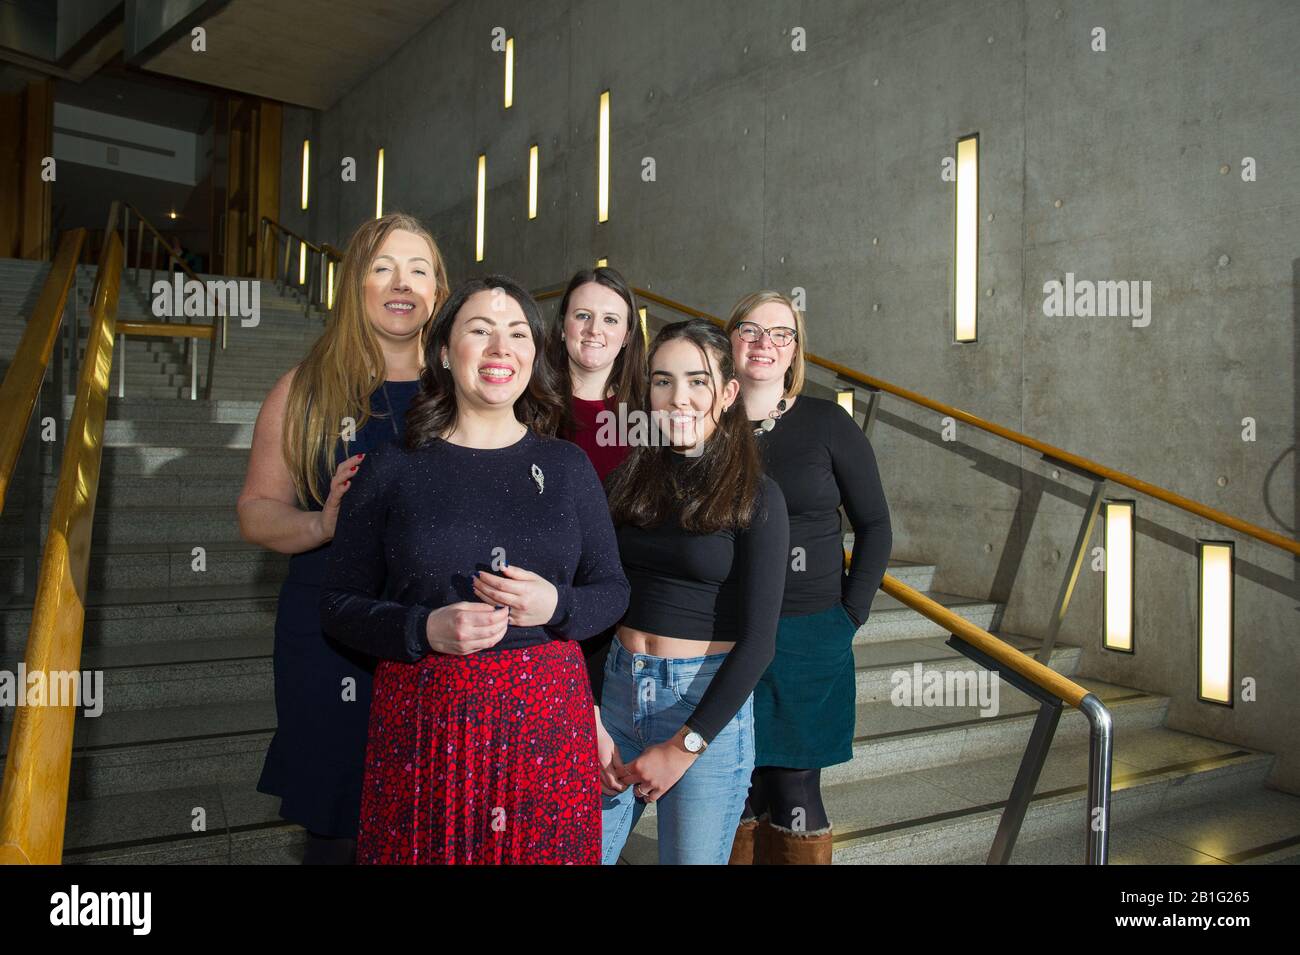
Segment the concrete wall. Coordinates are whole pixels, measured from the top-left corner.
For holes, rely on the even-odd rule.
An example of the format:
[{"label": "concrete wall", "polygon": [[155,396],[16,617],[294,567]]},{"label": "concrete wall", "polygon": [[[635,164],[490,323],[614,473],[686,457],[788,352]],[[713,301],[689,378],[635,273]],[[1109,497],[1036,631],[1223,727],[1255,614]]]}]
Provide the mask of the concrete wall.
[{"label": "concrete wall", "polygon": [[[437,234],[456,280],[486,270],[506,272],[533,286],[559,282],[602,255],[637,283],[720,315],[743,293],[759,287],[806,288],[812,350],[1292,537],[1297,523],[1297,213],[1300,7],[1288,0],[1048,2],[961,0],[771,2],[479,1],[452,6],[324,116],[286,116],[285,154],[298,155],[302,130],[316,125],[314,206],[305,220],[297,211],[297,163],[287,157],[284,219],[337,244],[373,209],[374,150],[386,147],[386,207],[419,214]],[[1171,696],[1170,726],[1279,753],[1274,783],[1300,792],[1296,563],[1292,556],[1119,487],[1113,495],[1137,498],[1136,654],[1100,651],[1100,574],[1085,570],[1061,636],[1086,648],[1081,673]],[[946,443],[938,415],[889,398],[874,439],[894,514],[896,557],[939,563],[937,589],[1007,601],[1004,630],[1042,633],[1091,487],[1005,441],[964,426]],[[1237,677],[1258,680],[1258,700],[1229,709],[1196,702],[1196,538],[1235,539],[1237,546]],[[939,175],[959,136],[978,130],[981,142],[980,342],[952,344],[953,186]],[[1080,279],[1151,281],[1151,324],[1136,329],[1127,318],[1045,318],[1042,284],[1070,272]],[[597,98],[613,91],[611,220],[595,223]],[[474,162],[488,154],[487,260],[473,264]],[[515,106],[501,108],[502,57],[489,48],[495,25],[516,37]],[[527,149],[541,143],[541,216],[526,221]],[[340,182],[340,157],[357,157],[358,183]],[[791,50],[791,28],[806,30],[807,51]],[[1243,157],[1257,161],[1258,181],[1242,181]],[[656,160],[656,182],[641,180],[643,156]],[[1106,52],[1092,50],[1092,28],[1106,29]],[[1256,419],[1257,441],[1242,441],[1244,417]]]}]

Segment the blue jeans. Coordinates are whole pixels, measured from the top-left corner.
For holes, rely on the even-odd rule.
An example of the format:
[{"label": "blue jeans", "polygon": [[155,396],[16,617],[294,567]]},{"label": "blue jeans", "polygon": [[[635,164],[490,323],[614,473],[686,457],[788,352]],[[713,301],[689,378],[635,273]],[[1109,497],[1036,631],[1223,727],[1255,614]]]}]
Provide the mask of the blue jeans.
[{"label": "blue jeans", "polygon": [[[727,864],[750,782],[754,761],[753,702],[752,694],[679,781],[656,801],[659,864]],[[675,659],[627,652],[617,638],[612,642],[606,662],[600,715],[624,763],[629,763],[648,747],[669,740],[690,717],[727,654]],[[615,864],[630,834],[647,806],[631,785],[616,796],[602,796],[602,864]]]}]

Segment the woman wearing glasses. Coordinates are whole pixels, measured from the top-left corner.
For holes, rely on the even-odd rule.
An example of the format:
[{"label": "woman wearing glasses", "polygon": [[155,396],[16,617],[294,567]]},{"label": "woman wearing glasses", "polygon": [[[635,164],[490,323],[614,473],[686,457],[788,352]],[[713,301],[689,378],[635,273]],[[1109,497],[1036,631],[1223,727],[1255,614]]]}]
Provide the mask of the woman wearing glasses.
[{"label": "woman wearing glasses", "polygon": [[[790,518],[790,548],[775,657],[754,691],[756,758],[749,798],[733,845],[732,864],[829,864],[833,831],[821,796],[820,769],[851,760],[856,708],[855,666],[851,646],[855,632],[865,622],[888,561],[892,543],[890,518],[871,444],[852,418],[834,402],[799,394],[804,383],[806,338],[803,314],[781,292],[761,291],[744,297],[734,308],[727,325],[743,402],[769,474],[783,490]],[[841,504],[856,534],[851,565],[846,576],[843,567]]]}]

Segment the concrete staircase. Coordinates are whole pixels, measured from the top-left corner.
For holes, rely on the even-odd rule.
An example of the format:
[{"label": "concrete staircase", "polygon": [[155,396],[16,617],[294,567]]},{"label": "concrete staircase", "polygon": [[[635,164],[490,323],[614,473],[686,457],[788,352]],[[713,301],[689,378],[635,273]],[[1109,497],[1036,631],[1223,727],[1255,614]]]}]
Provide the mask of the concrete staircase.
[{"label": "concrete staircase", "polygon": [[[278,800],[256,792],[254,787],[275,723],[271,660],[276,597],[288,559],[240,540],[234,504],[243,482],[253,426],[261,401],[278,376],[301,359],[320,332],[320,317],[307,318],[293,296],[278,296],[270,282],[262,284],[261,324],[248,330],[231,320],[227,351],[218,354],[213,401],[189,401],[189,371],[182,342],[128,339],[126,399],[110,398],[93,538],[82,667],[104,671],[105,713],[94,719],[78,714],[65,848],[65,862],[298,862],[304,833],[277,817]],[[24,600],[23,541],[28,489],[16,481],[0,521],[0,594],[10,595],[0,610],[0,668],[15,670],[32,620],[30,602]],[[3,260],[0,266],[0,364],[8,364],[48,267]],[[154,320],[144,295],[145,273],[138,285],[124,281],[118,313],[121,319]],[[43,540],[58,469],[47,450],[41,463],[40,529]],[[94,269],[83,268],[78,277],[83,343]],[[0,756],[7,750],[13,712],[0,712]],[[194,547],[205,548],[206,570],[194,570]],[[200,387],[206,378],[206,343],[199,345]],[[64,422],[71,416],[71,398],[64,401]],[[118,386],[116,354],[111,394]]]},{"label": "concrete staircase", "polygon": [[[277,376],[301,358],[320,330],[292,297],[280,297],[265,283],[259,327],[230,326],[230,348],[219,359],[214,401],[188,401],[188,367],[176,342],[128,342],[126,399],[111,399],[92,551],[82,668],[103,670],[106,704],[102,717],[77,719],[65,852],[68,863],[297,863],[305,834],[277,817],[278,801],[254,789],[275,722],[271,663],[275,601],[288,559],[240,541],[235,511],[258,405]],[[894,707],[889,700],[892,673],[920,661],[928,670],[974,666],[943,644],[947,634],[891,598],[878,593],[869,622],[856,635],[858,728],[853,761],[825,771],[828,807],[838,834],[836,862],[983,862],[1034,720],[1034,704],[1003,683],[998,716],[981,718],[973,707]],[[1272,757],[1165,728],[1166,699],[1139,690],[1100,683],[1077,673],[1079,648],[1058,645],[1050,664],[1097,693],[1114,712],[1116,729],[1112,849],[1114,862],[1267,862],[1300,860],[1300,848],[1268,846],[1300,832],[1300,799],[1263,787]],[[1018,862],[1082,861],[1088,726],[1067,708],[1017,847]],[[0,594],[12,595],[0,608],[0,668],[15,670],[30,626],[31,608],[22,594],[25,488],[15,485],[0,521]],[[0,366],[9,360],[44,277],[44,265],[0,261]],[[892,574],[1029,653],[1038,641],[999,630],[999,604],[933,591],[935,567],[894,561]],[[654,863],[655,813],[651,806],[626,846],[625,863]],[[141,295],[127,285],[120,310],[122,317],[151,318]],[[42,532],[57,473],[48,454],[43,462]],[[0,711],[0,759],[7,748],[13,712]],[[85,269],[79,279],[83,316],[92,273]],[[206,571],[193,570],[194,547],[205,549]]]}]

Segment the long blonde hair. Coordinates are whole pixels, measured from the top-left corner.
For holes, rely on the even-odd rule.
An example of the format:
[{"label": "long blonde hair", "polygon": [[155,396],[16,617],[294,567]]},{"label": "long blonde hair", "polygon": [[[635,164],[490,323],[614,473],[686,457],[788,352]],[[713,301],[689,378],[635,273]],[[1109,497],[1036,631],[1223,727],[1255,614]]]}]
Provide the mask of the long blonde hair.
[{"label": "long blonde hair", "polygon": [[392,213],[363,223],[351,236],[343,256],[334,307],[324,331],[297,369],[289,390],[284,419],[282,449],[301,505],[307,506],[310,499],[323,506],[334,467],[333,454],[346,417],[355,421],[354,430],[359,431],[370,418],[370,396],[383,382],[386,363],[375,333],[365,313],[364,284],[371,265],[389,234],[399,229],[422,237],[430,246],[435,280],[435,296],[429,320],[421,330],[420,353],[422,357],[431,320],[450,293],[444,261],[435,240],[415,217],[401,213]]},{"label": "long blonde hair", "polygon": [[794,319],[796,333],[795,350],[791,363],[784,376],[784,396],[789,397],[801,392],[805,381],[806,363],[805,355],[806,343],[806,327],[803,313],[789,297],[778,291],[764,290],[745,295],[734,307],[723,330],[729,338],[736,327],[761,305],[773,302],[780,302],[789,308]]}]

